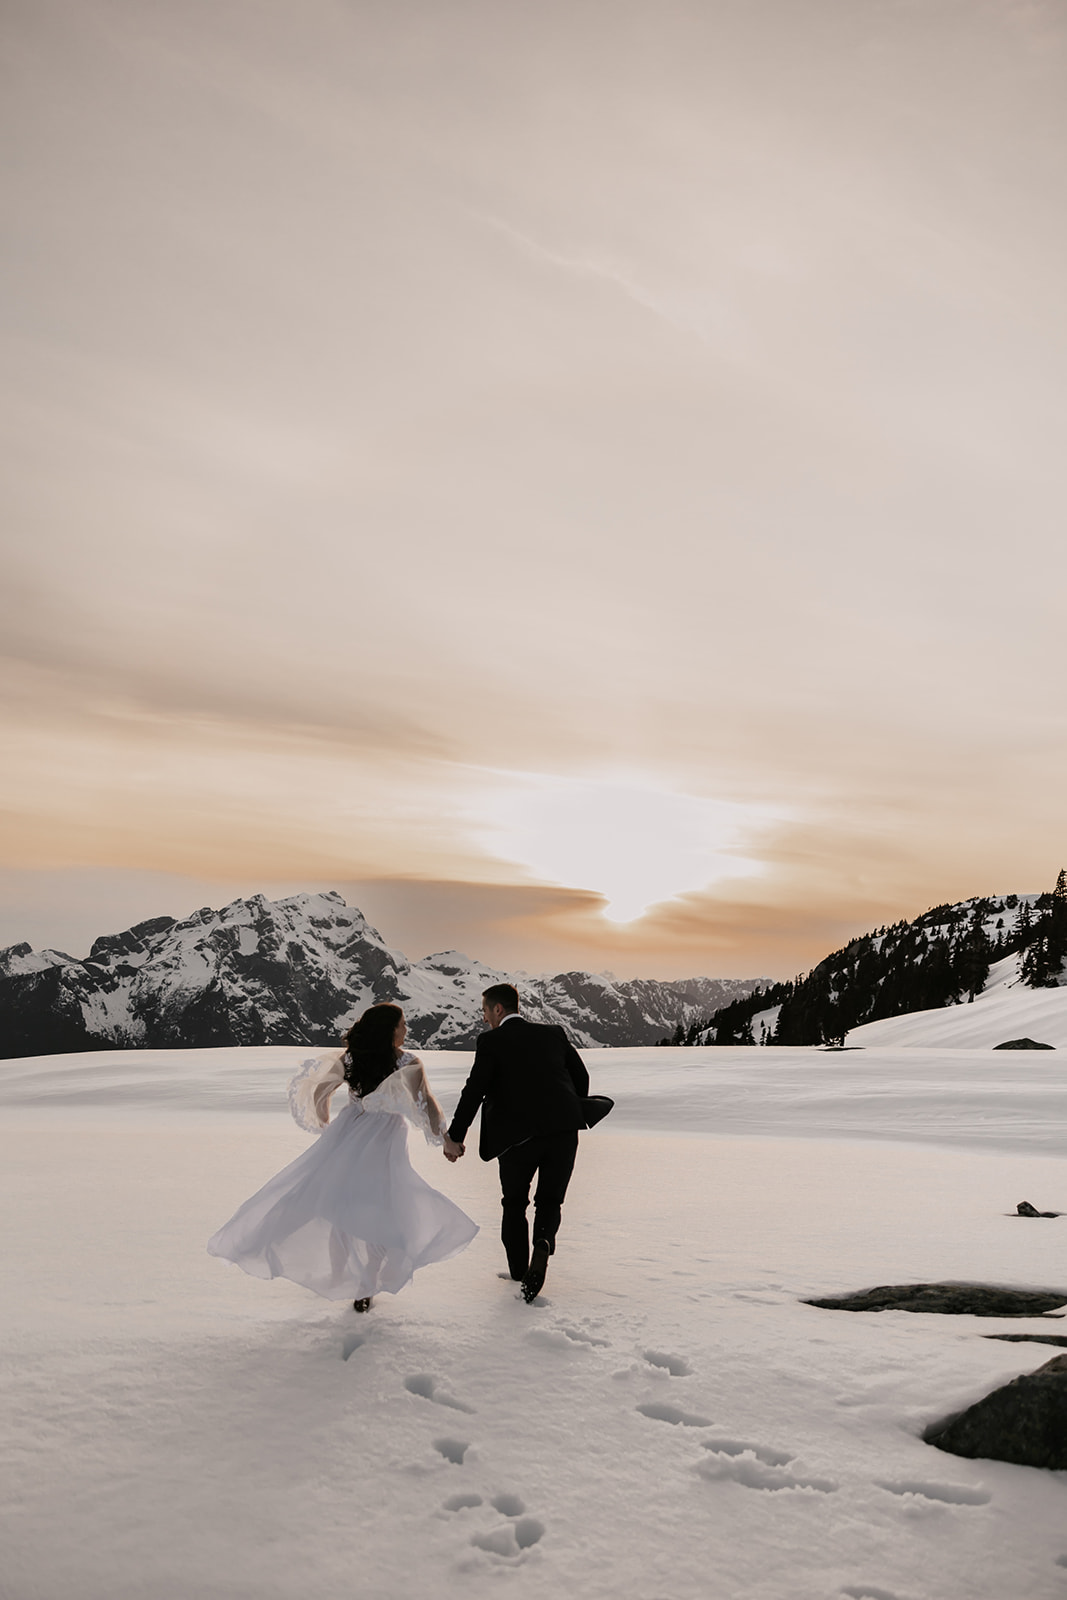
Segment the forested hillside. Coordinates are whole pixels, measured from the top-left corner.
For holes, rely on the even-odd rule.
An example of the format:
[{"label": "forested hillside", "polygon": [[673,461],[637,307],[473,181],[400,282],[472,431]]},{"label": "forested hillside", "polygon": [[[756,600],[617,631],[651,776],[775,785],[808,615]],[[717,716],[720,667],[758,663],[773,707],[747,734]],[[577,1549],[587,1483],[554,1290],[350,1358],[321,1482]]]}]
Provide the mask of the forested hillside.
[{"label": "forested hillside", "polygon": [[684,1029],[676,1029],[671,1044],[760,1044],[807,1045],[838,1042],[857,1025],[912,1012],[966,1003],[982,992],[994,963],[1010,955],[1019,955],[1019,982],[1032,988],[1055,987],[1067,981],[1067,872],[1060,870],[1055,889],[1043,894],[976,898],[958,904],[936,906],[911,922],[903,921],[859,937],[824,959],[806,977],[756,990]]}]

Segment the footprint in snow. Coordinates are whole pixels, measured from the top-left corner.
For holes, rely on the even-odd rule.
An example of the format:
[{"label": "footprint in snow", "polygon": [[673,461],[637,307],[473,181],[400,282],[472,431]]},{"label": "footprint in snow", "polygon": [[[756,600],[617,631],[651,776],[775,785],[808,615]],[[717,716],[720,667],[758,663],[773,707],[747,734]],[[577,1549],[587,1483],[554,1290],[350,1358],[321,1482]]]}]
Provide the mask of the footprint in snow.
[{"label": "footprint in snow", "polygon": [[[525,1504],[517,1494],[503,1492],[490,1497],[488,1505],[500,1515],[511,1518],[521,1517],[526,1509]],[[442,1503],[442,1511],[453,1512],[480,1507],[486,1503],[482,1495],[474,1492],[462,1492],[451,1496]]]},{"label": "footprint in snow", "polygon": [[[772,1492],[786,1490],[808,1490],[826,1494],[837,1492],[839,1485],[835,1480],[823,1476],[801,1475],[784,1469],[797,1458],[789,1452],[736,1439],[719,1437],[700,1441],[708,1456],[697,1463],[696,1472],[709,1481],[729,1480],[749,1488]],[[649,1401],[636,1406],[637,1411],[647,1418],[685,1427],[704,1428],[712,1426],[711,1420],[662,1401]]]},{"label": "footprint in snow", "polygon": [[608,1347],[609,1341],[588,1334],[581,1330],[564,1325],[553,1328],[547,1327],[535,1328],[525,1335],[527,1342],[547,1349],[588,1349],[594,1347]]},{"label": "footprint in snow", "polygon": [[733,1439],[719,1438],[702,1441],[703,1447],[708,1451],[734,1457],[750,1454],[768,1467],[784,1467],[795,1459],[794,1455],[784,1451]]},{"label": "footprint in snow", "polygon": [[966,1485],[910,1480],[878,1481],[876,1486],[899,1496],[916,1496],[929,1501],[958,1505],[975,1506],[989,1504],[993,1496],[986,1490]]},{"label": "footprint in snow", "polygon": [[450,1409],[469,1414],[474,1414],[474,1408],[456,1399],[438,1387],[437,1380],[429,1374],[415,1374],[404,1379],[404,1387],[409,1393]]},{"label": "footprint in snow", "polygon": [[702,1441],[710,1456],[698,1463],[696,1471],[706,1480],[715,1482],[729,1480],[748,1488],[772,1492],[788,1490],[809,1490],[827,1494],[836,1492],[839,1486],[835,1480],[819,1476],[806,1476],[784,1470],[796,1458],[782,1450],[726,1439]]},{"label": "footprint in snow", "polygon": [[445,1437],[432,1441],[434,1449],[450,1463],[462,1466],[466,1452],[470,1447],[469,1443],[453,1437]]},{"label": "footprint in snow", "polygon": [[442,1511],[454,1513],[467,1509],[471,1509],[482,1506],[484,1502],[482,1496],[476,1493],[465,1493],[461,1492],[451,1496],[442,1503]]},{"label": "footprint in snow", "polygon": [[526,1506],[518,1495],[503,1491],[489,1497],[488,1502],[477,1492],[461,1492],[447,1498],[442,1504],[441,1512],[452,1515],[489,1508],[506,1520],[496,1526],[471,1534],[469,1542],[474,1548],[503,1561],[516,1564],[545,1536],[545,1526],[539,1519],[526,1515]]},{"label": "footprint in snow", "polygon": [[583,1329],[560,1323],[559,1330],[566,1338],[572,1342],[592,1347],[609,1348],[610,1341],[606,1339],[591,1334]]},{"label": "footprint in snow", "polygon": [[852,1600],[902,1600],[896,1593],[880,1587],[862,1584],[860,1585],[842,1587],[840,1593]]},{"label": "footprint in snow", "polygon": [[664,1352],[652,1349],[648,1349],[643,1352],[644,1360],[654,1367],[667,1371],[671,1377],[681,1377],[693,1375],[693,1369],[684,1358]]},{"label": "footprint in snow", "polygon": [[662,1401],[650,1401],[638,1405],[636,1409],[642,1416],[674,1425],[700,1428],[712,1426],[711,1419],[687,1412],[678,1407]]},{"label": "footprint in snow", "polygon": [[543,1523],[534,1517],[522,1516],[509,1521],[483,1534],[472,1535],[470,1544],[488,1554],[513,1561],[541,1541],[546,1531]]}]

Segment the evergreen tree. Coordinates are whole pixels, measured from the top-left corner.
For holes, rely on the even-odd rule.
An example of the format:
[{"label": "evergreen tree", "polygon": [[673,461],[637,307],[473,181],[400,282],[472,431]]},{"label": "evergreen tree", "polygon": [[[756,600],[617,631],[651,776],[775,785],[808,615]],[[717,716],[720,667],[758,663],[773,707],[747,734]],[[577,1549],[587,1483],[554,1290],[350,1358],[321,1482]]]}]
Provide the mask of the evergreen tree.
[{"label": "evergreen tree", "polygon": [[[751,1036],[751,1018],[774,1004],[780,1007],[777,1023],[767,1042],[776,1045],[815,1045],[842,1038],[857,1025],[915,1011],[939,1008],[976,998],[983,991],[993,960],[1022,949],[1024,981],[1040,987],[1067,982],[1067,868],[1059,874],[1055,889],[1030,902],[1017,896],[981,897],[956,906],[938,905],[911,923],[903,921],[853,940],[791,984],[779,985],[722,1009],[703,1026],[716,1044],[745,1044]],[[1003,912],[1017,911],[1013,926],[1005,929]],[[987,934],[985,924],[997,920],[995,940]]]},{"label": "evergreen tree", "polygon": [[1056,987],[1060,984],[1067,958],[1067,872],[1061,868],[1054,890],[1038,897],[1036,904],[1039,913],[1033,920],[1032,928],[1027,931],[1027,940],[1020,970],[1021,980],[1032,988]]},{"label": "evergreen tree", "polygon": [[1025,948],[1030,939],[1033,919],[1030,902],[1022,899],[1018,907],[1018,912],[1012,937],[1012,943],[1015,949]]},{"label": "evergreen tree", "polygon": [[961,994],[965,992],[970,1002],[982,991],[988,977],[991,962],[992,946],[986,934],[980,916],[976,916],[967,934],[960,942],[957,948],[956,966]]},{"label": "evergreen tree", "polygon": [[1058,986],[1064,975],[1064,968],[1067,961],[1067,870],[1061,868],[1057,878],[1050,915],[1049,943],[1051,960],[1053,967],[1052,980]]}]

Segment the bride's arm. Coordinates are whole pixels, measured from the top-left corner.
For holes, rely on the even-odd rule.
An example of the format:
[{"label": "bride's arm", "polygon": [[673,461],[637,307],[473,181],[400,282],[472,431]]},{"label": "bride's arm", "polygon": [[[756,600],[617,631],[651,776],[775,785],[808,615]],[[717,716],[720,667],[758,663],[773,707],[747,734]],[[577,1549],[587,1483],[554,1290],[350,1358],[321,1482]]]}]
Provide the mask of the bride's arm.
[{"label": "bride's arm", "polygon": [[329,1099],[344,1080],[343,1051],[337,1051],[327,1056],[313,1057],[303,1063],[301,1069],[288,1085],[289,1106],[295,1121],[308,1132],[318,1132],[329,1123]]},{"label": "bride's arm", "polygon": [[326,1126],[330,1119],[329,1103],[333,1094],[344,1080],[343,1055],[316,1084],[314,1091],[314,1104],[316,1113],[322,1126]]},{"label": "bride's arm", "polygon": [[423,1065],[417,1058],[404,1069],[404,1075],[416,1105],[423,1114],[428,1132],[435,1142],[442,1143],[445,1155],[451,1161],[455,1161],[463,1152],[463,1147],[457,1144],[449,1137],[441,1108],[430,1090]]},{"label": "bride's arm", "polygon": [[439,1138],[443,1130],[443,1115],[439,1105],[430,1090],[422,1062],[416,1059],[405,1070],[405,1074],[411,1094],[417,1105],[424,1113],[430,1131],[435,1138]]}]

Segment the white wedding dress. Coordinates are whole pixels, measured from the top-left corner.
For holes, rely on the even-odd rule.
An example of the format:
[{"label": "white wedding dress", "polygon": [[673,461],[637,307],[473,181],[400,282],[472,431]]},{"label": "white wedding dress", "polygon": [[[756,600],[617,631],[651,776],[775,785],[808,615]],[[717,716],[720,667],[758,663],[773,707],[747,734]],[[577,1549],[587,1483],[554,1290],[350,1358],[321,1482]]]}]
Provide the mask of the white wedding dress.
[{"label": "white wedding dress", "polygon": [[208,1251],[261,1278],[285,1277],[329,1299],[359,1299],[402,1289],[420,1267],[455,1256],[470,1243],[479,1228],[458,1206],[423,1180],[412,1168],[407,1149],[407,1123],[422,1129],[429,1143],[443,1144],[444,1122],[417,1056],[404,1052],[394,1073],[362,1100],[349,1091],[349,1102],[331,1123],[328,1099],[343,1081],[343,1051],[307,1061],[289,1086],[289,1105],[300,1126],[320,1134],[314,1145],[262,1186],[208,1242]]}]

